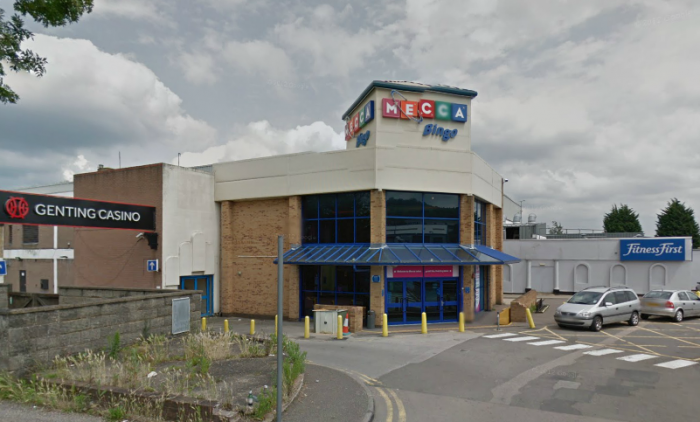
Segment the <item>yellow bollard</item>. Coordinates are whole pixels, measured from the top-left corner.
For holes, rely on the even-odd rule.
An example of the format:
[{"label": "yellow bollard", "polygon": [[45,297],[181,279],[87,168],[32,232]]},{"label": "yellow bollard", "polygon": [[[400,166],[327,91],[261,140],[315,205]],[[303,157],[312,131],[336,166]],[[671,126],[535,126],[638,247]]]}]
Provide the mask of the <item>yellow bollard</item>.
[{"label": "yellow bollard", "polygon": [[384,313],[383,316],[382,335],[384,337],[388,337],[388,317],[386,313]]},{"label": "yellow bollard", "polygon": [[224,332],[227,333],[229,332],[229,324],[228,320],[224,320]]},{"label": "yellow bollard", "polygon": [[253,319],[251,319],[250,324],[250,335],[254,335],[255,333],[255,320]]},{"label": "yellow bollard", "polygon": [[202,331],[206,331],[206,317],[203,317],[201,323],[201,327]]},{"label": "yellow bollard", "polygon": [[337,320],[337,338],[338,340],[342,340],[343,338],[343,320],[342,315],[338,315]]},{"label": "yellow bollard", "polygon": [[465,321],[464,314],[465,313],[461,312],[459,314],[459,332],[465,332]]},{"label": "yellow bollard", "polygon": [[428,330],[427,329],[427,315],[424,311],[421,315],[421,334],[427,334]]},{"label": "yellow bollard", "polygon": [[310,320],[309,316],[307,316],[305,317],[304,326],[304,337],[305,339],[309,339],[310,335]]},{"label": "yellow bollard", "polygon": [[278,315],[276,315],[275,318],[275,336],[279,335],[278,334]]},{"label": "yellow bollard", "polygon": [[534,330],[535,326],[533,318],[531,312],[529,308],[526,308],[525,311],[526,311],[526,315],[530,328]]}]

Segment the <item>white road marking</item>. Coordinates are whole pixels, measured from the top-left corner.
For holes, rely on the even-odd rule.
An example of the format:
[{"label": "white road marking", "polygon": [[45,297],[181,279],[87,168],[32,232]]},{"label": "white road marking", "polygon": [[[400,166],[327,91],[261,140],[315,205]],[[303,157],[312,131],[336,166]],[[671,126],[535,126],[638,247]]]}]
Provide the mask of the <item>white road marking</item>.
[{"label": "white road marking", "polygon": [[603,349],[599,350],[584,352],[584,354],[594,356],[601,356],[618,353],[622,353],[623,351],[615,349]]},{"label": "white road marking", "polygon": [[675,361],[671,361],[659,364],[655,364],[655,366],[667,368],[672,369],[676,369],[691,366],[696,364],[699,362],[695,362],[683,360],[673,360]]},{"label": "white road marking", "polygon": [[555,347],[555,349],[566,351],[576,350],[583,349],[591,348],[593,346],[582,344],[575,344],[571,345],[558,347]]},{"label": "white road marking", "polygon": [[529,343],[527,344],[538,346],[550,345],[564,343],[566,342],[559,340],[545,340],[547,341],[542,341]]},{"label": "white road marking", "polygon": [[504,333],[500,334],[483,336],[485,338],[501,338],[514,336],[517,334],[511,333]]},{"label": "white road marking", "polygon": [[573,389],[577,389],[580,387],[581,383],[563,380],[559,380],[554,386],[554,390],[560,389],[562,388]]},{"label": "white road marking", "polygon": [[528,341],[535,340],[539,339],[539,337],[527,336],[526,337],[506,338],[503,340],[508,341],[515,342]]},{"label": "white road marking", "polygon": [[651,359],[657,358],[658,356],[646,354],[634,354],[636,355],[632,355],[616,358],[619,360],[621,360],[629,362],[638,362],[646,360]]}]

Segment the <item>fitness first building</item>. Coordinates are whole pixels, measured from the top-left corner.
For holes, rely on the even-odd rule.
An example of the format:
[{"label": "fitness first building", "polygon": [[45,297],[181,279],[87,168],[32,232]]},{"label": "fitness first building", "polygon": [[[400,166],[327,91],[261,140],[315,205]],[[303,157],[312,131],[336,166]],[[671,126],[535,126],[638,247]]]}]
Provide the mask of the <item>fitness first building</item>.
[{"label": "fitness first building", "polygon": [[456,321],[463,310],[467,320],[503,301],[502,266],[519,260],[501,252],[503,235],[503,178],[471,150],[471,104],[477,93],[466,89],[401,82],[373,81],[345,113],[347,149],[323,153],[302,153],[214,164],[215,201],[220,204],[221,239],[220,310],[223,315],[272,315],[276,314],[277,234],[284,235],[285,260],[284,318],[297,319],[310,314],[315,304],[357,305],[388,315],[390,324],[420,323],[421,313],[426,312],[430,322]]}]

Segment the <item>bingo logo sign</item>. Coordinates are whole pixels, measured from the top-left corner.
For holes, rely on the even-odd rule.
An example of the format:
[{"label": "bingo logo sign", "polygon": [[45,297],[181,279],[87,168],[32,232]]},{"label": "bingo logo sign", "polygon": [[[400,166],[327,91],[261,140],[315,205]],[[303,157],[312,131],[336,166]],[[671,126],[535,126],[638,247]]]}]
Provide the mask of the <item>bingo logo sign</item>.
[{"label": "bingo logo sign", "polygon": [[[362,109],[347,121],[345,128],[345,140],[349,141],[358,134],[361,128],[374,119],[375,115],[375,101],[369,101]],[[358,143],[358,148],[362,143]],[[365,141],[364,145],[366,145]]]}]

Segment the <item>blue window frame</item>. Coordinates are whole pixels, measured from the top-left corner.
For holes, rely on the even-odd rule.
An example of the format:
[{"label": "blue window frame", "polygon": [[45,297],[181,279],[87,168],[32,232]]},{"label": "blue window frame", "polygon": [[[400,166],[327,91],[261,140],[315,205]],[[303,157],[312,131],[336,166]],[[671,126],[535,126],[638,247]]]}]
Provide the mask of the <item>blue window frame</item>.
[{"label": "blue window frame", "polygon": [[370,243],[370,192],[364,192],[351,192],[335,194],[303,196],[302,201],[302,244],[331,243]]},{"label": "blue window frame", "polygon": [[451,194],[393,191],[386,191],[386,243],[459,243],[459,224],[460,218],[459,195]]},{"label": "blue window frame", "polygon": [[201,316],[209,316],[213,315],[213,275],[199,275],[197,276],[184,276],[180,277],[180,288],[183,290],[193,290],[201,292]]},{"label": "blue window frame", "polygon": [[474,207],[474,243],[477,245],[486,245],[486,205],[483,201],[475,200]]},{"label": "blue window frame", "polygon": [[300,276],[300,319],[306,316],[313,318],[313,309],[315,304],[344,305],[351,306],[365,306],[365,313],[370,305],[370,267],[350,266],[305,266],[299,266]]}]

